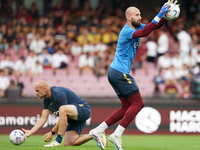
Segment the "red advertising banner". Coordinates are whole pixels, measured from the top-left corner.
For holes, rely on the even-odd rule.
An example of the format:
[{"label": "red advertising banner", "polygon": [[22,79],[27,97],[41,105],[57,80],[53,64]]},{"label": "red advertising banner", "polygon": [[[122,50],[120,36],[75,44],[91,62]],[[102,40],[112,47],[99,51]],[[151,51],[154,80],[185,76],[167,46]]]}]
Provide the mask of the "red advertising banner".
[{"label": "red advertising banner", "polygon": [[[191,106],[185,105],[150,105],[144,107],[138,114],[132,122],[125,131],[124,134],[198,134],[200,131],[200,110],[198,105]],[[0,105],[0,134],[9,134],[12,130],[17,129],[25,128],[26,129],[31,129],[35,124],[40,117],[43,108],[42,104],[4,104],[6,103]],[[87,122],[85,127],[82,133],[88,133],[89,130],[95,127],[105,120],[109,115],[120,107],[120,105],[111,105],[99,104],[101,105],[95,104],[96,105],[90,104],[92,112],[91,118]],[[55,125],[59,118],[53,114],[50,114],[48,119],[46,123],[43,128],[38,131],[37,134],[43,134],[50,131],[54,125]],[[117,125],[117,123],[109,128],[106,132],[109,133],[113,132]]]}]

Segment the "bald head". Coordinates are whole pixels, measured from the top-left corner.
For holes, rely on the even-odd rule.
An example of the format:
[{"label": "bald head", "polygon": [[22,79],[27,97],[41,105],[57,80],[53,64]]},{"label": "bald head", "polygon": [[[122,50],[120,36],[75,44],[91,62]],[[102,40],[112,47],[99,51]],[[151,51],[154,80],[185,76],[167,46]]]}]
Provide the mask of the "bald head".
[{"label": "bald head", "polygon": [[49,84],[44,80],[42,80],[36,83],[36,87],[41,88],[46,88],[44,87],[48,88],[49,86]]},{"label": "bald head", "polygon": [[41,99],[46,97],[50,97],[51,95],[50,87],[48,83],[46,81],[42,80],[38,82],[37,81],[35,88],[36,94],[40,100]]},{"label": "bald head", "polygon": [[126,18],[138,12],[140,10],[138,8],[134,7],[128,7],[125,12],[125,14]]},{"label": "bald head", "polygon": [[140,22],[141,24],[141,18],[142,20],[140,10],[138,8],[134,7],[128,7],[125,12],[125,16],[128,24],[130,27],[135,28],[139,27],[141,26]]}]

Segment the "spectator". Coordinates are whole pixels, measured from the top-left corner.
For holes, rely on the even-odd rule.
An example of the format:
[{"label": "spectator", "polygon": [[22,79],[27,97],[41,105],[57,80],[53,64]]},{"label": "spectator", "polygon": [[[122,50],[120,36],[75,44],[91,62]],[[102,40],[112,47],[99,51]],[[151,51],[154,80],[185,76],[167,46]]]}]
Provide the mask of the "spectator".
[{"label": "spectator", "polygon": [[147,62],[155,64],[156,63],[157,49],[157,43],[150,38],[149,38],[147,42],[146,41],[147,53]]},{"label": "spectator", "polygon": [[27,34],[29,32],[30,28],[30,26],[25,17],[21,17],[20,19],[20,23],[22,31]]},{"label": "spectator", "polygon": [[66,74],[70,73],[69,72],[68,67],[69,60],[67,56],[67,55],[64,54],[62,49],[59,48],[56,53],[52,55],[52,64],[53,72],[54,76],[56,73],[56,69],[60,69],[58,68],[64,69],[66,70]]},{"label": "spectator", "polygon": [[20,7],[18,12],[17,13],[16,17],[18,20],[22,17],[25,17],[27,21],[27,22],[31,23],[32,19],[30,14],[28,12],[27,14],[26,8],[25,10],[23,3]]},{"label": "spectator", "polygon": [[193,34],[192,37],[191,48],[191,52],[194,58],[195,57],[199,54],[196,53],[198,53],[198,49],[200,49],[200,42],[199,44],[200,38],[199,40],[197,34]]},{"label": "spectator", "polygon": [[54,19],[54,23],[56,27],[60,25],[61,25],[62,21],[62,18],[65,12],[65,10],[62,4],[62,2],[58,1],[60,2],[57,2],[56,6],[53,8],[51,13],[52,13]]},{"label": "spectator", "polygon": [[83,6],[81,12],[81,16],[80,17],[81,23],[85,24],[84,23],[86,24],[87,22],[91,22],[93,18],[94,14],[94,12],[92,8],[91,8],[88,0],[84,0],[86,1],[83,1]]},{"label": "spectator", "polygon": [[99,51],[96,51],[94,57],[94,65],[95,63],[94,68],[94,72],[97,77],[99,77],[105,75],[106,73],[105,65],[104,60],[104,55],[101,54],[104,54]]},{"label": "spectator", "polygon": [[3,59],[0,63],[0,68],[4,70],[5,76],[9,75],[13,75],[12,74],[14,70],[14,66],[15,68],[14,62],[10,60],[10,55],[6,54],[8,55],[5,55],[4,61]]},{"label": "spectator", "polygon": [[183,9],[183,16],[187,21],[187,23],[188,21],[190,25],[194,23],[198,23],[199,17],[199,6],[200,4],[198,0],[190,0],[192,1],[185,2],[185,5]]},{"label": "spectator", "polygon": [[183,31],[184,25],[185,24],[181,23],[178,25],[178,29],[179,31],[177,35],[178,43],[179,45],[180,57],[183,58],[189,53],[190,49],[190,45],[192,40],[191,41],[191,37],[184,29]]},{"label": "spectator", "polygon": [[181,77],[180,71],[179,71],[174,68],[175,67],[171,65],[166,71],[164,75],[164,78],[166,85],[170,85],[172,80],[173,83],[174,81],[174,84],[178,83],[178,81]]},{"label": "spectator", "polygon": [[69,8],[67,8],[66,13],[66,14],[70,14],[69,17],[74,19],[70,20],[73,21],[70,23],[74,23],[77,22],[77,18],[78,20],[77,16],[80,16],[81,13],[79,9],[78,8],[76,1],[71,1],[70,6],[69,4]]},{"label": "spectator", "polygon": [[55,43],[61,43],[59,42],[66,43],[66,34],[64,29],[63,26],[62,27],[61,25],[57,27],[56,30],[55,34],[54,35]]},{"label": "spectator", "polygon": [[12,81],[11,79],[10,84],[6,90],[4,91],[3,96],[5,96],[6,97],[8,102],[19,102],[20,101],[20,97],[22,93],[22,90],[19,86],[15,85],[15,83],[13,79]]},{"label": "spectator", "polygon": [[176,70],[181,70],[183,66],[183,59],[181,59],[179,53],[177,52],[173,58],[170,60],[172,60],[172,64]]},{"label": "spectator", "polygon": [[117,42],[118,38],[118,36],[112,31],[111,26],[108,26],[106,31],[107,32],[103,33],[102,37],[102,41],[106,44],[112,45],[112,44]]},{"label": "spectator", "polygon": [[9,45],[15,45],[16,43],[16,38],[15,40],[16,36],[14,34],[12,29],[10,28],[9,27],[6,33],[3,37],[3,43],[7,43]]},{"label": "spectator", "polygon": [[171,65],[171,60],[170,56],[168,52],[165,53],[161,56],[158,58],[158,67],[160,72],[162,72],[162,70],[164,70],[168,69]]},{"label": "spectator", "polygon": [[52,55],[48,53],[47,48],[44,48],[42,52],[38,57],[38,62],[39,60],[40,64],[42,64],[44,68],[48,68],[51,67],[52,59]]},{"label": "spectator", "polygon": [[29,11],[28,12],[30,15],[32,19],[36,21],[39,17],[37,9],[37,7],[36,3],[33,3]]},{"label": "spectator", "polygon": [[1,19],[5,19],[2,21],[7,21],[8,19],[12,18],[13,14],[11,5],[10,7],[8,2],[5,2],[5,4],[4,2],[2,7],[1,5],[0,14]]},{"label": "spectator", "polygon": [[159,35],[157,43],[158,45],[157,50],[158,56],[161,56],[165,53],[169,51],[169,40],[168,36],[166,32],[166,29],[163,29],[159,30]]},{"label": "spectator", "polygon": [[95,51],[101,51],[102,53],[106,51],[107,47],[108,46],[104,43],[100,41],[101,42],[98,42],[95,46]]},{"label": "spectator", "polygon": [[158,85],[155,85],[155,89],[153,95],[153,97],[157,98],[161,98],[162,94]]},{"label": "spectator", "polygon": [[197,64],[200,64],[200,48],[195,56],[194,56],[196,59]]},{"label": "spectator", "polygon": [[42,52],[42,51],[46,46],[45,42],[44,41],[41,37],[40,33],[38,31],[36,34],[36,39],[31,42],[30,45],[30,49],[29,47],[30,51],[32,51],[37,54],[43,53]]},{"label": "spectator", "polygon": [[92,53],[86,52],[88,53],[83,53],[79,58],[79,64],[78,62],[79,70],[80,75],[82,75],[83,70],[88,69],[93,70],[94,68],[94,57],[90,54]]},{"label": "spectator", "polygon": [[187,54],[183,60],[183,63],[189,67],[187,68],[191,68],[192,69],[196,64],[196,58],[194,57],[193,56],[191,52],[189,52],[188,55]]},{"label": "spectator", "polygon": [[106,8],[105,3],[104,1],[100,1],[100,2],[97,8],[96,9],[96,15],[94,16],[99,16],[99,18],[103,18],[103,17],[106,13],[107,12]]},{"label": "spectator", "polygon": [[179,96],[177,87],[176,86],[174,81],[173,80],[169,80],[169,81],[165,88],[164,93],[165,91],[165,96],[171,98],[177,98]]},{"label": "spectator", "polygon": [[31,68],[35,63],[37,61],[37,57],[35,53],[31,51],[30,52],[28,57],[27,57],[25,62],[26,64],[27,69],[30,70]]},{"label": "spectator", "polygon": [[87,44],[89,44],[87,43],[93,41],[93,39],[92,35],[91,35],[86,27],[81,27],[80,30],[80,35],[77,36],[77,41],[80,45],[81,43],[81,46],[83,46]]},{"label": "spectator", "polygon": [[72,59],[73,61],[76,56],[80,56],[82,52],[82,48],[78,42],[75,42],[71,47],[70,51],[71,51]]},{"label": "spectator", "polygon": [[83,46],[83,53],[92,52],[96,51],[95,50],[95,46],[90,42],[89,42]]},{"label": "spectator", "polygon": [[182,98],[186,99],[191,98],[191,94],[190,90],[191,82],[188,80],[192,80],[185,77],[184,76],[181,80],[181,87],[183,91],[180,96]]},{"label": "spectator", "polygon": [[183,66],[181,70],[179,71],[180,75],[180,77],[188,77],[188,75],[190,72],[190,70],[189,70],[187,65],[185,64],[183,64]]},{"label": "spectator", "polygon": [[34,76],[41,76],[43,73],[43,66],[38,62],[40,61],[36,61],[34,65],[33,65],[28,73],[29,79],[30,77],[30,81],[32,81]]},{"label": "spectator", "polygon": [[141,41],[137,51],[137,53],[134,59],[135,64],[135,68],[142,68],[145,72],[147,69],[146,67],[147,63],[146,65],[147,55],[147,51],[146,42],[146,38],[144,37],[140,39],[142,40]]},{"label": "spectator", "polygon": [[20,32],[16,35],[16,42],[17,46],[16,44],[17,52],[18,53],[19,53],[19,49],[23,47],[24,49],[24,45],[22,44],[25,44],[26,40],[26,36],[24,32],[22,31]]},{"label": "spectator", "polygon": [[52,28],[47,28],[45,32],[45,34],[43,38],[43,39],[45,42],[48,49],[52,49],[55,41],[53,36],[53,32]]},{"label": "spectator", "polygon": [[9,78],[6,76],[5,75],[4,70],[0,69],[0,90],[1,94],[0,95],[4,94],[3,93],[8,87],[10,83]]},{"label": "spectator", "polygon": [[14,35],[16,32],[16,28],[19,23],[17,19],[15,18],[14,17],[11,21],[11,22],[8,27],[8,28],[12,28],[13,30]]},{"label": "spectator", "polygon": [[[76,38],[77,34],[76,30],[72,28],[76,28],[75,27],[71,25],[71,28],[73,29],[68,30],[68,28],[66,32],[67,42],[76,42]],[[69,28],[69,25],[68,26]]]},{"label": "spectator", "polygon": [[37,28],[33,27],[31,28],[31,32],[28,33],[26,37],[27,41],[27,45],[29,48],[30,43],[34,40],[36,39],[36,29]]},{"label": "spectator", "polygon": [[93,38],[92,39],[94,40],[90,41],[94,44],[96,44],[100,42],[101,40],[101,35],[98,31],[98,30],[97,26],[93,25],[90,27],[90,34],[91,34]]},{"label": "spectator", "polygon": [[14,76],[15,76],[17,81],[19,81],[19,78],[22,74],[23,76],[27,75],[27,73],[28,69],[26,64],[25,61],[25,57],[22,56],[19,60],[16,61],[15,66]]}]

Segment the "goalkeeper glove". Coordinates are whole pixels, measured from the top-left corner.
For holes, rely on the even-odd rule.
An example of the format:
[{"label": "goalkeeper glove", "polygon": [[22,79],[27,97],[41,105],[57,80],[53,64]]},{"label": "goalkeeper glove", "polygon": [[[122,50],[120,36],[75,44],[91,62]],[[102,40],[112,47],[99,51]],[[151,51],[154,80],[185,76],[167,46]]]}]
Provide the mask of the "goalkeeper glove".
[{"label": "goalkeeper glove", "polygon": [[168,2],[164,4],[157,15],[152,21],[152,23],[156,23],[156,25],[165,14],[166,13],[169,11],[170,7],[170,5],[168,4],[170,0]]}]

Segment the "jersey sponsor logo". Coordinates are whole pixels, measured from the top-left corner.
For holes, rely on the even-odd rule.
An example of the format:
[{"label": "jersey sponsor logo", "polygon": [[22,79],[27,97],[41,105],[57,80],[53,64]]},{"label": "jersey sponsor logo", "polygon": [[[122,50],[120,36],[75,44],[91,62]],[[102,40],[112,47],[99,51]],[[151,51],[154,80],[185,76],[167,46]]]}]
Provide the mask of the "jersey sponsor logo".
[{"label": "jersey sponsor logo", "polygon": [[161,123],[161,116],[159,112],[155,109],[151,107],[144,107],[137,115],[135,119],[135,123],[137,128],[141,131],[145,133],[152,133],[156,131],[159,127]]},{"label": "jersey sponsor logo", "polygon": [[79,104],[80,107],[84,106],[84,104]]}]

